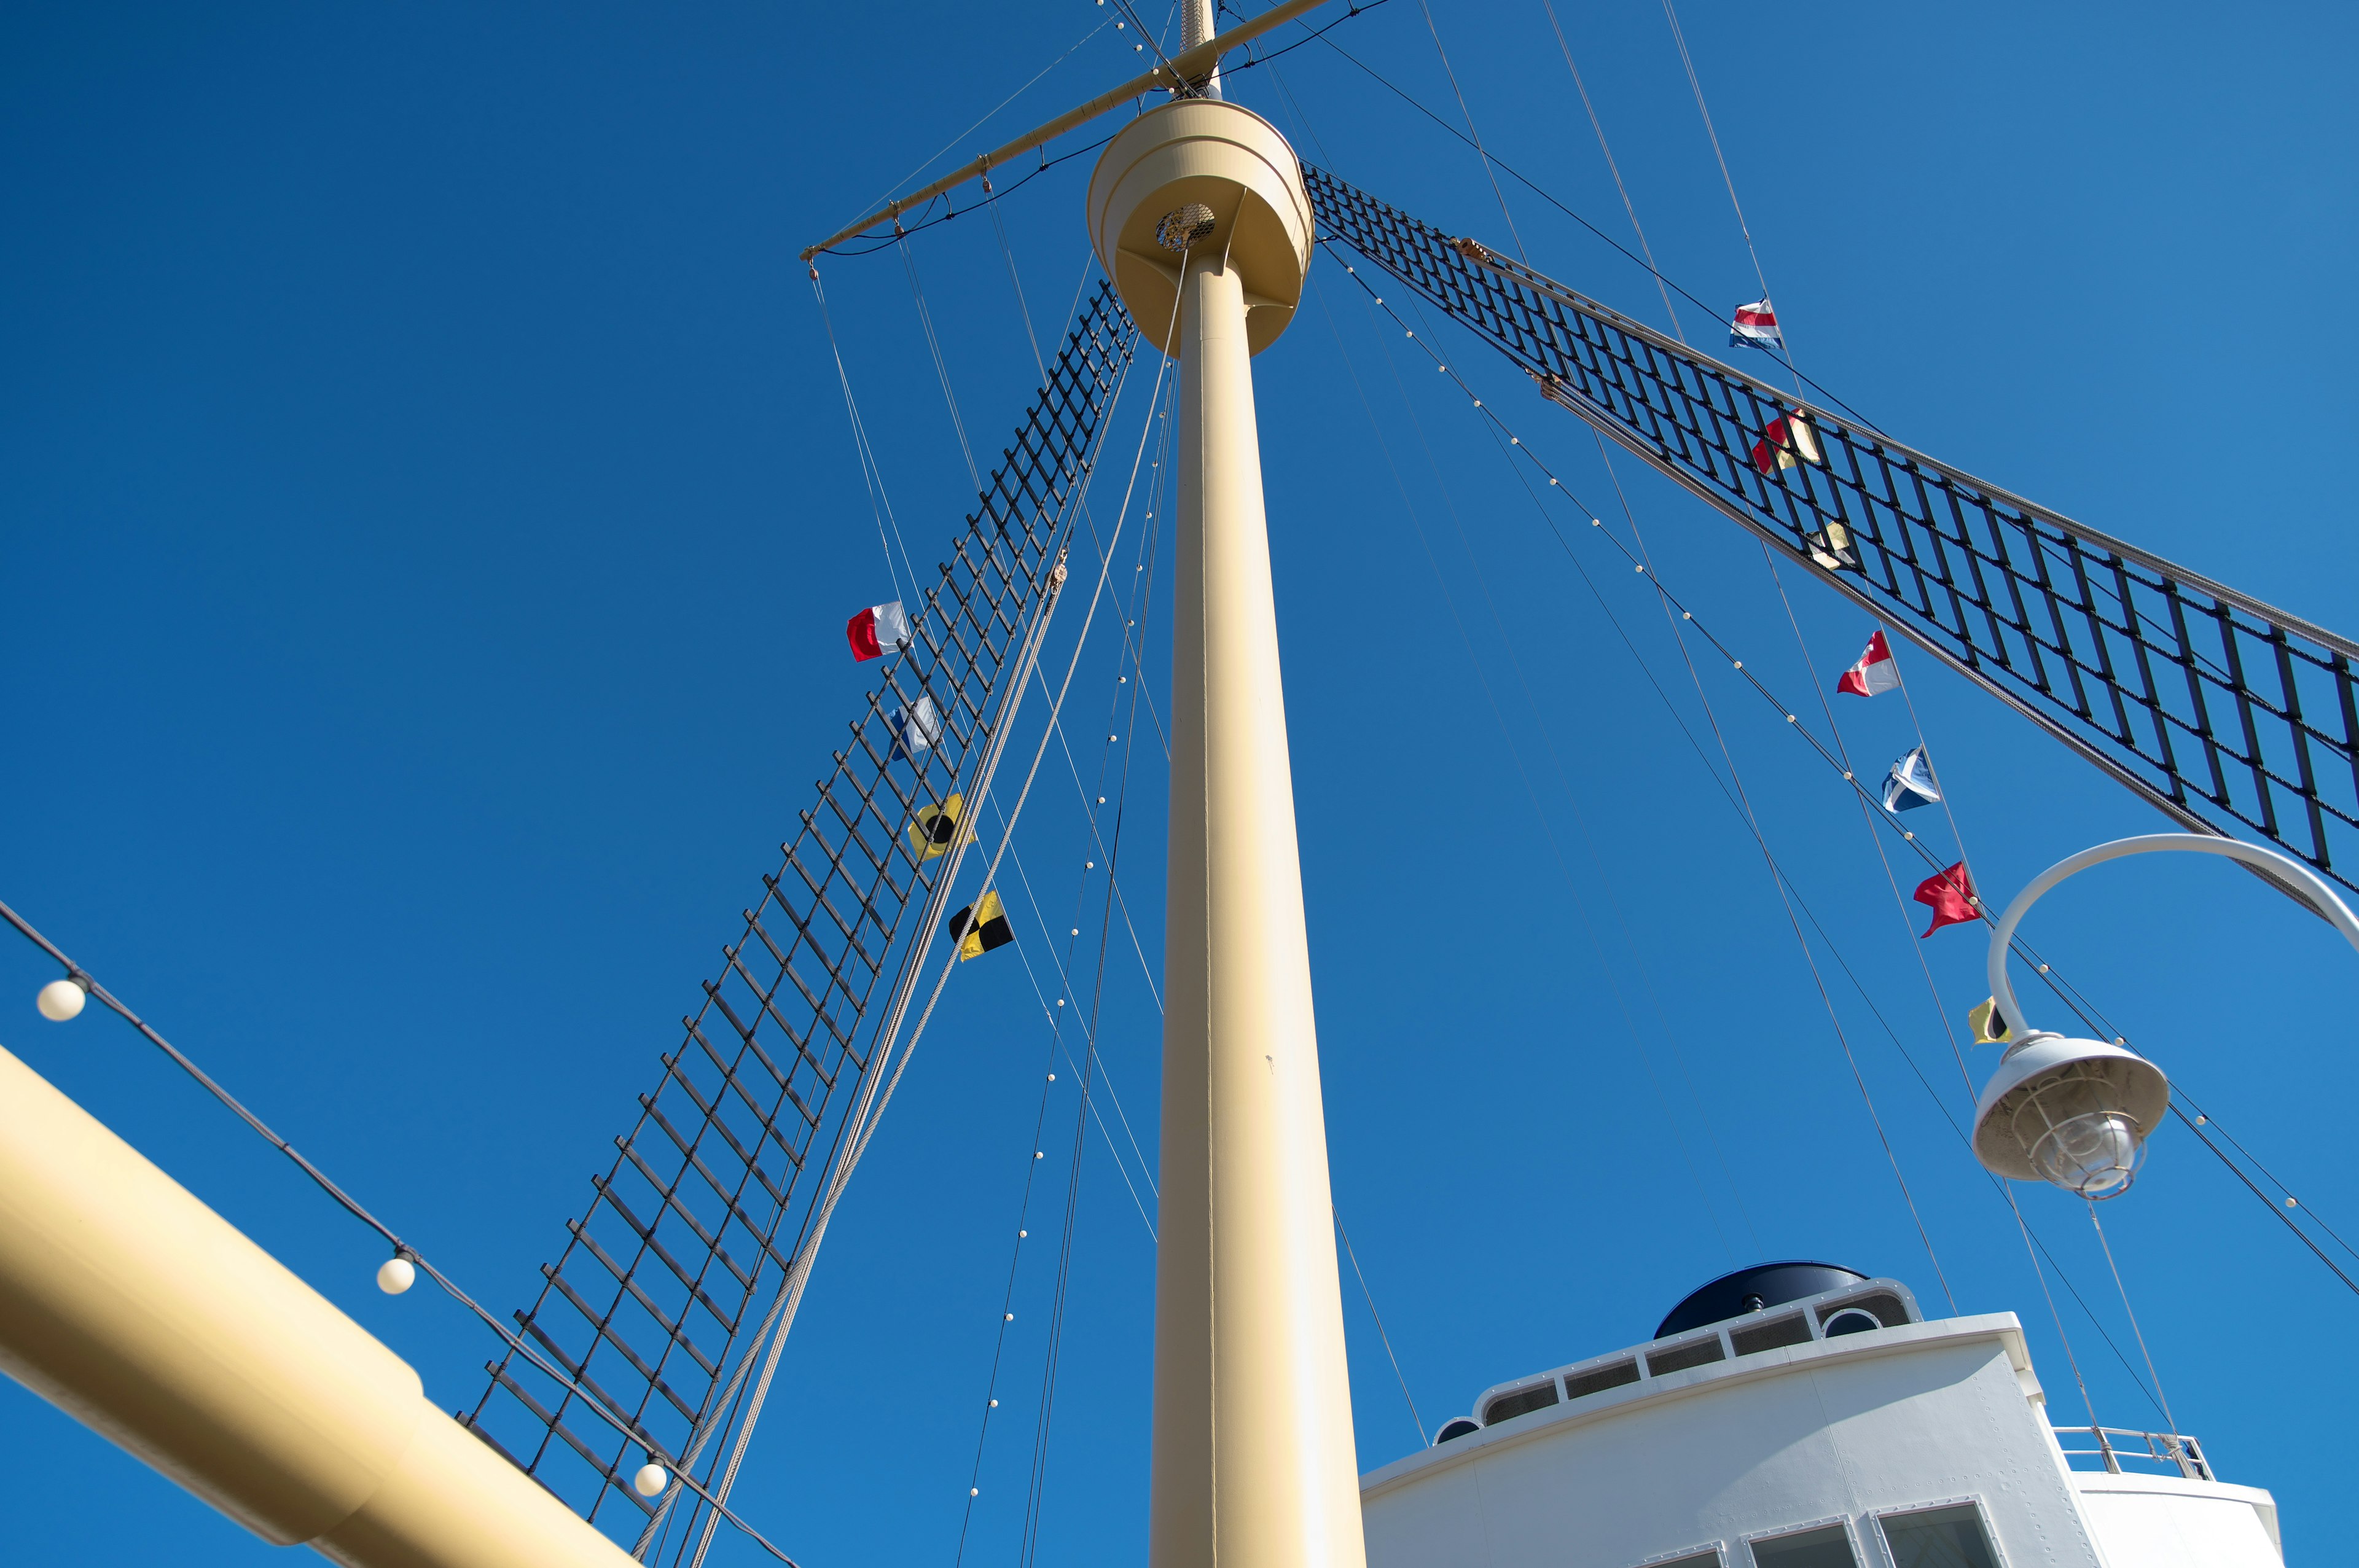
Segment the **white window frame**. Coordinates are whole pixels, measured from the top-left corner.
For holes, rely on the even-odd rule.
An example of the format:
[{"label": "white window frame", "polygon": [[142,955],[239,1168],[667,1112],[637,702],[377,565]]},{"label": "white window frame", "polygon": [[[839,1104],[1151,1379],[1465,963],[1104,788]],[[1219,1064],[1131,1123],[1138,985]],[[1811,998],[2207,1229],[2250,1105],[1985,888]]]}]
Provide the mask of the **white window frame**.
[{"label": "white window frame", "polygon": [[[1855,1563],[1869,1564],[1871,1556],[1862,1550],[1862,1532],[1850,1514],[1837,1514],[1744,1533],[1740,1538],[1745,1548],[1748,1568],[1759,1568],[1752,1549],[1756,1541],[1772,1541],[1788,1536],[1840,1526],[1843,1530]],[[1879,1539],[1877,1561],[1889,1561],[1882,1552]]]},{"label": "white window frame", "polygon": [[1715,1540],[1655,1554],[1635,1564],[1631,1568],[1653,1568],[1657,1564],[1679,1562],[1685,1559],[1709,1554],[1719,1568],[1728,1568],[1727,1542],[1723,1540]]},{"label": "white window frame", "polygon": [[1972,1494],[1870,1509],[1865,1518],[1875,1522],[1875,1535],[1878,1549],[1886,1565],[1897,1563],[1884,1534],[1883,1522],[1886,1519],[1965,1506],[1974,1508],[1984,1536],[1999,1568],[2008,1568],[2008,1559],[1984,1494]]}]

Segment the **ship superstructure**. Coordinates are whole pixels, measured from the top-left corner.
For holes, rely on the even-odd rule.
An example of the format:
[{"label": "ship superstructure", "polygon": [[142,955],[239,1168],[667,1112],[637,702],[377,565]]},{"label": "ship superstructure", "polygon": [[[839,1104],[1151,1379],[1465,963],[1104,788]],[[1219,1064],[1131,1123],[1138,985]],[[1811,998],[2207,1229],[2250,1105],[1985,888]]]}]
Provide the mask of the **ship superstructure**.
[{"label": "ship superstructure", "polygon": [[1927,1320],[1907,1284],[1824,1264],[1781,1263],[1741,1271],[1701,1288],[1669,1314],[1651,1340],[1493,1386],[1429,1448],[1364,1475],[1362,1491],[1370,1568],[2276,1568],[2282,1562],[2275,1501],[2267,1490],[2220,1481],[2190,1437],[2054,1426],[2017,1318],[2010,1312]]}]

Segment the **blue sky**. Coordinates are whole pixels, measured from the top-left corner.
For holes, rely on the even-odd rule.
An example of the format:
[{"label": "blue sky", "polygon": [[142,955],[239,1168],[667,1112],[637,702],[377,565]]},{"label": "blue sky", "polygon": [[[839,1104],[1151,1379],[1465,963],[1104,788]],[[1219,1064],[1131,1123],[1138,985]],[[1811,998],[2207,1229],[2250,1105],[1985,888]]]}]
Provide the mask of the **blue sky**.
[{"label": "blue sky", "polygon": [[[840,641],[852,609],[892,596],[819,315],[796,253],[950,144],[1011,135],[1131,70],[1128,38],[1073,0],[1040,7],[17,8],[0,20],[0,697],[16,742],[0,774],[0,892],[486,1301],[525,1301],[869,684]],[[1323,259],[1302,316],[1256,364],[1336,1196],[1429,1430],[1488,1384],[1643,1338],[1687,1290],[1763,1257],[1819,1256],[1902,1279],[1948,1309],[1752,843],[1463,401],[1404,346]],[[2345,7],[1817,7],[1806,23],[1690,0],[1681,15],[1762,265],[1802,367],[1898,437],[2102,528],[2337,629],[2359,627],[2343,487],[2355,414],[2339,362],[2322,351],[2347,287],[2355,26]],[[832,1234],[739,1497],[810,1565],[950,1562],[1049,1044],[1035,989],[1007,953],[962,969]],[[2227,1127],[2344,1236],[2359,1237],[2359,1186],[2309,1107],[2359,1089],[2345,1044],[2358,968],[2322,926],[2246,877],[2177,857],[2107,868],[2055,894],[2032,935]],[[2327,1344],[2352,1321],[2353,1298],[2190,1139],[2162,1133],[2137,1191],[2105,1211],[2130,1297],[2180,1428],[2204,1439],[2224,1477],[2272,1488],[2295,1552],[2321,1549],[2342,1488],[2343,1361],[2256,1363],[2255,1331]],[[1960,1309],[2021,1314],[2059,1420],[2078,1409],[2071,1372],[2006,1209],[1941,1119],[1960,1083],[1903,915],[1853,809],[1774,716],[1711,671],[1704,686],[1781,859],[1860,979],[1834,1005]],[[0,1039],[409,1357],[445,1407],[473,1403],[484,1333],[429,1292],[378,1295],[375,1243],[115,1022],[33,1012],[40,956],[0,944]],[[1129,1177],[1093,1130],[1084,1145],[1039,1556],[1141,1561],[1152,1251]],[[1658,5],[1558,6],[1664,270],[1709,301],[1758,287]],[[1932,666],[1908,663],[1919,713],[1986,891],[2158,819],[2118,789]],[[11,1384],[0,1411],[27,1560],[262,1563],[270,1550]],[[1233,86],[1315,160],[1452,232],[1504,241],[1494,191],[1457,143],[1312,44]],[[888,254],[825,266],[833,325],[920,568],[973,500],[902,267]],[[1632,463],[1616,466],[1662,573],[1789,704],[1810,711],[1868,632],[1860,612],[1788,574],[1800,649],[1756,549]],[[1484,141],[1608,233],[1627,224],[1538,2],[1434,8]],[[1036,375],[999,246],[979,217],[913,243],[965,426],[995,452]],[[2083,1217],[2060,1195],[2026,1190],[2027,1211],[2094,1319],[2059,1289],[2072,1349],[2103,1419],[2159,1420],[2122,1304]],[[1008,1421],[992,1429],[972,1555],[1016,1552],[1053,1286],[1049,1253],[1017,1270]],[[1029,309],[1045,335],[1087,267],[1085,157],[1035,179],[1003,208]],[[1110,955],[1102,1058],[1140,1145],[1153,1151],[1158,1021],[1138,962]],[[1513,185],[1515,228],[1546,271],[1650,321],[1661,307],[1642,273]],[[1579,491],[1611,493],[1575,423],[1447,332],[1466,374]],[[1053,767],[1016,838],[1052,925],[1084,885],[1080,803]],[[1389,0],[1333,38],[1445,117],[1455,111],[1411,0]],[[1418,1441],[1357,1287],[1348,1282],[1356,1418],[1364,1469]],[[1160,754],[1139,746],[1123,886],[1150,957],[1160,952]],[[1690,723],[1701,720],[1652,602],[1591,557],[1603,597]],[[1963,929],[1922,944],[1953,1018],[1980,996],[1981,944]],[[1846,741],[1879,767],[1917,739],[1899,702],[1840,708]],[[1114,703],[1115,645],[1080,650],[1073,713]],[[1054,1184],[1073,1145],[1071,1074],[1050,1092]],[[1042,65],[1073,52],[981,132],[966,133]],[[1133,398],[1111,440],[1126,457],[1145,406]]]}]

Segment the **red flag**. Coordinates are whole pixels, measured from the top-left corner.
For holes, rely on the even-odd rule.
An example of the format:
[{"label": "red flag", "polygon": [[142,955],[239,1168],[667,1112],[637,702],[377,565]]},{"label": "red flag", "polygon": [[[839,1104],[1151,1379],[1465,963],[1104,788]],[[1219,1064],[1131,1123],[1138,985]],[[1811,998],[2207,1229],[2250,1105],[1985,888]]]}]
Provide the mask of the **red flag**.
[{"label": "red flag", "polygon": [[1927,937],[1946,925],[1976,921],[1981,916],[1973,902],[1975,895],[1965,863],[1962,860],[1921,882],[1915,891],[1915,901],[1930,905],[1934,911],[1932,921],[1922,936]]}]

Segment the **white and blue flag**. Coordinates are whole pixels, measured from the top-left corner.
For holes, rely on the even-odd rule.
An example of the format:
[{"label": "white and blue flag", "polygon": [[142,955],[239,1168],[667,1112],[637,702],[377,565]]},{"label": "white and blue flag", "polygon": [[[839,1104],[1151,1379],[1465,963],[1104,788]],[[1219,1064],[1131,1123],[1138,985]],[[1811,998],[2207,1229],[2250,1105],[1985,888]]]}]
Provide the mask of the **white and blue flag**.
[{"label": "white and blue flag", "polygon": [[1882,801],[1885,809],[1895,814],[1941,800],[1925,748],[1920,744],[1895,762],[1889,771],[1883,785]]}]

